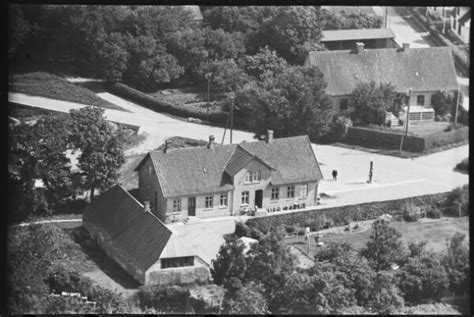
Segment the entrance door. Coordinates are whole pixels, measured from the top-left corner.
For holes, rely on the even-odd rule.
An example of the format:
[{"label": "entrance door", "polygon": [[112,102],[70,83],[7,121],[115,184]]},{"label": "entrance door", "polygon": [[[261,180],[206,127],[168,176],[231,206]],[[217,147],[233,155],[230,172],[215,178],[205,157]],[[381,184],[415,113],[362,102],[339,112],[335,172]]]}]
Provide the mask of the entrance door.
[{"label": "entrance door", "polygon": [[195,216],[195,208],[196,208],[195,204],[196,202],[196,198],[194,197],[189,197],[188,200],[188,216]]},{"label": "entrance door", "polygon": [[255,207],[262,208],[263,192],[263,190],[256,190],[255,193]]}]

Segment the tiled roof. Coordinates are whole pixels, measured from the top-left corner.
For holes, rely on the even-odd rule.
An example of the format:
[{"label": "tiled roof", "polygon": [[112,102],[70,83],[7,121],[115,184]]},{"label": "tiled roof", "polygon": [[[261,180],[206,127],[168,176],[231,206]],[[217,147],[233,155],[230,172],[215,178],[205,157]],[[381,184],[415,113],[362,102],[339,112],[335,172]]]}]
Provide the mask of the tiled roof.
[{"label": "tiled roof", "polygon": [[271,183],[274,185],[281,185],[285,184],[306,182],[320,180],[323,176],[309,140],[307,136],[292,137],[275,139],[269,144],[263,141],[257,142],[248,142],[240,144],[243,148],[256,155],[269,164],[274,168],[271,175]]},{"label": "tiled roof", "polygon": [[158,179],[165,197],[213,193],[232,190],[233,186],[229,175],[233,175],[253,158],[261,161],[272,169],[272,184],[279,184],[315,181],[323,178],[318,164],[312,150],[311,144],[307,136],[274,139],[270,144],[262,141],[223,145],[215,144],[214,148],[198,147],[169,151],[165,154],[161,151],[152,151],[139,163],[137,170],[148,157],[152,159]]},{"label": "tiled roof", "polygon": [[392,38],[396,37],[391,29],[386,28],[384,29],[358,29],[336,30],[330,30],[322,31],[322,35],[321,42],[341,41],[354,40],[384,39]]},{"label": "tiled roof", "polygon": [[367,49],[359,54],[355,51],[313,51],[309,53],[306,64],[317,66],[323,73],[328,84],[325,92],[330,95],[349,95],[359,82],[368,82],[372,81],[383,83],[392,83],[398,92],[404,92],[411,88],[415,91],[424,91],[453,90],[457,89],[457,81],[452,54],[450,47],[432,47],[430,48],[410,48],[406,51],[392,48],[384,49]]},{"label": "tiled roof", "polygon": [[197,254],[194,252],[189,248],[188,248],[182,239],[178,237],[177,233],[173,233],[167,244],[163,250],[161,254],[160,258],[171,258],[178,257],[193,256]]},{"label": "tiled roof", "polygon": [[[99,227],[109,235],[112,243],[121,250],[141,269],[145,271],[153,265],[160,257],[170,239],[172,232],[157,218],[149,212],[144,212],[144,206],[133,197],[121,185],[117,185],[94,199],[84,212],[84,218],[88,221]],[[189,251],[184,252],[187,256]]]},{"label": "tiled roof", "polygon": [[251,161],[251,160],[256,159],[266,165],[271,169],[273,168],[266,162],[254,154],[252,154],[243,148],[242,146],[238,145],[233,152],[230,157],[226,165],[225,166],[224,171],[231,176],[233,176],[237,173]]},{"label": "tiled roof", "polygon": [[375,12],[372,6],[321,6],[321,8],[331,12],[335,14],[340,14],[344,12],[344,13],[348,15],[353,14],[364,13],[370,15],[375,15]]}]

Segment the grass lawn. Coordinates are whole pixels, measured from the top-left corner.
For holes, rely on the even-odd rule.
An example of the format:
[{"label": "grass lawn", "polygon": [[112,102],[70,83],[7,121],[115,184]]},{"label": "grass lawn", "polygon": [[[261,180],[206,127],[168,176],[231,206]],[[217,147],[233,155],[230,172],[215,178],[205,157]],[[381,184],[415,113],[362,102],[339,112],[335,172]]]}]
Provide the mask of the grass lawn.
[{"label": "grass lawn", "polygon": [[[408,131],[409,133],[410,134],[422,137],[428,135],[436,133],[443,132],[450,124],[451,126],[451,122],[435,122],[431,123],[425,123],[421,124],[409,125]],[[391,128],[387,131],[404,132],[405,130],[405,126],[399,126],[401,127]]]},{"label": "grass lawn", "polygon": [[[427,248],[435,252],[446,252],[446,244],[456,232],[460,232],[466,234],[465,243],[469,244],[469,217],[453,218],[444,217],[440,219],[423,219],[418,222],[394,222],[390,224],[402,234],[401,238],[405,246],[410,242],[419,242],[423,240],[428,240]],[[367,242],[372,232],[371,227],[367,230],[356,232],[323,233],[323,237],[319,240],[327,244],[333,242],[346,242],[351,244],[355,249],[360,250]],[[307,245],[302,235],[295,237],[290,237],[286,239],[287,243],[297,248],[305,254],[307,251]],[[309,255],[311,258],[318,252],[318,248],[311,239]]]},{"label": "grass lawn", "polygon": [[63,78],[50,73],[38,72],[33,73],[19,74],[14,74],[9,84],[9,90],[15,92],[61,100],[95,106],[103,108],[125,111],[126,110],[102,99],[93,92],[81,86],[69,82]]}]

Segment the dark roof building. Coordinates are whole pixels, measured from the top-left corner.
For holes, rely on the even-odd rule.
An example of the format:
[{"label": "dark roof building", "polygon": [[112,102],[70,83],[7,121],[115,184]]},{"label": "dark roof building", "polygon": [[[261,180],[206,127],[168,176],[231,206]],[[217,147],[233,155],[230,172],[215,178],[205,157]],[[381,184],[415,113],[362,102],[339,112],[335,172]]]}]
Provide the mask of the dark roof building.
[{"label": "dark roof building", "polygon": [[[156,265],[160,259],[191,257],[198,257],[193,251],[188,249],[179,237],[120,185],[116,185],[95,199],[84,209],[83,218],[84,225],[103,248],[107,254],[116,260],[122,267],[143,284],[149,284],[151,275],[159,274],[160,265]],[[196,259],[195,262],[203,262],[202,259]]]},{"label": "dark roof building", "polygon": [[363,42],[366,48],[390,48],[395,47],[394,41],[395,35],[391,29],[385,28],[387,29],[358,29],[336,30],[328,30],[322,31],[322,35],[321,42],[330,50],[348,50],[356,48],[356,42]]},{"label": "dark roof building", "polygon": [[407,44],[404,49],[379,49],[367,50],[362,46],[355,50],[333,51],[310,51],[304,65],[314,65],[321,69],[328,83],[326,93],[334,96],[349,95],[359,82],[368,82],[373,81],[381,83],[392,83],[398,92],[406,92],[410,87],[414,91],[427,92],[443,90],[457,90],[457,81],[453,58],[450,47],[410,48]]}]

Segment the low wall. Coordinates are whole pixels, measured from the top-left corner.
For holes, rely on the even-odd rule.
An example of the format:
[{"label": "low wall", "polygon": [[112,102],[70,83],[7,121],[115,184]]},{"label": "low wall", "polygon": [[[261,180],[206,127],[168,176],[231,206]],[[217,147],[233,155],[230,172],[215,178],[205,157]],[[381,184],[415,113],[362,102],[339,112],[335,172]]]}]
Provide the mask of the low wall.
[{"label": "low wall", "polygon": [[158,284],[162,285],[171,284],[176,284],[176,285],[193,283],[197,281],[203,283],[209,281],[209,268],[202,266],[196,267],[185,267],[152,271],[146,272],[145,285],[149,285]]},{"label": "low wall", "polygon": [[374,219],[384,214],[389,214],[393,215],[402,213],[407,204],[411,206],[415,209],[438,208],[443,208],[446,200],[450,192],[445,193],[426,195],[401,199],[386,201],[343,206],[320,209],[315,209],[283,214],[276,214],[248,219],[246,223],[249,227],[257,229],[264,233],[268,232],[271,228],[275,228],[281,225],[294,225],[302,227],[310,226],[311,227],[316,226],[315,230],[321,230],[328,220],[335,226],[341,226],[346,225],[352,221],[358,221]]}]

